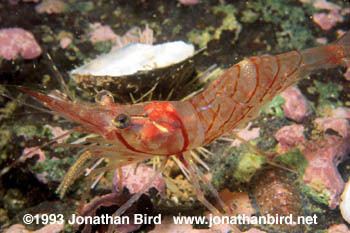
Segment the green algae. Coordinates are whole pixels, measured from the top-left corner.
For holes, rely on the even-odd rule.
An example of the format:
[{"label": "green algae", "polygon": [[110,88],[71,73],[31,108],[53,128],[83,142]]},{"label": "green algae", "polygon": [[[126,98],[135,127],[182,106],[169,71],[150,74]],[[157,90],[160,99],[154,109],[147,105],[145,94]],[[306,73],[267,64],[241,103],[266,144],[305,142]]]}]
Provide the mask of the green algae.
[{"label": "green algae", "polygon": [[235,31],[235,38],[232,38],[232,44],[237,39],[241,30],[241,24],[237,20],[235,15],[237,11],[233,5],[225,5],[223,4],[218,6],[214,6],[212,9],[213,14],[220,16],[220,15],[224,15],[220,26],[218,27],[208,26],[207,28],[199,30],[198,29],[194,29],[187,34],[188,39],[192,42],[198,45],[202,48],[207,46],[208,42],[215,39],[216,40],[220,39],[222,32],[226,30],[229,31]]},{"label": "green algae", "polygon": [[74,156],[66,156],[68,157],[57,159],[59,158],[55,158],[45,159],[46,160],[38,163],[36,163],[33,167],[32,165],[32,170],[36,173],[40,174],[44,174],[46,179],[50,182],[54,181],[55,182],[61,182],[63,178],[67,172],[69,166],[73,164],[75,160]]},{"label": "green algae", "polygon": [[257,171],[261,169],[266,162],[266,158],[262,155],[258,155],[250,151],[248,147],[244,146],[240,146],[239,148],[231,148],[228,154],[217,161],[214,166],[213,177],[213,185],[217,187],[221,187],[225,184],[223,183],[229,181],[228,187],[232,186],[232,184],[246,183],[250,181]]},{"label": "green algae", "polygon": [[293,149],[283,154],[279,155],[276,159],[276,161],[280,162],[286,165],[294,170],[298,172],[299,176],[301,176],[303,175],[308,164],[307,160],[306,159],[299,149],[295,148],[297,149]]},{"label": "green algae", "polygon": [[302,193],[316,202],[323,205],[328,206],[329,201],[330,199],[330,195],[324,187],[320,187],[323,185],[319,185],[319,186],[316,191],[316,189],[310,186],[305,184],[306,185],[301,185],[300,190],[301,188]]},{"label": "green algae", "polygon": [[78,11],[82,13],[87,13],[93,10],[94,8],[94,3],[91,1],[82,1],[80,2],[70,3],[68,8],[67,10],[71,12]]},{"label": "green algae", "polygon": [[276,116],[280,118],[283,118],[284,116],[284,112],[282,108],[282,106],[285,102],[285,100],[282,96],[278,95],[277,95],[268,103],[263,107],[261,111],[264,113],[269,114]]},{"label": "green algae", "polygon": [[46,138],[51,136],[51,134],[50,130],[46,127],[39,126],[33,125],[19,125],[15,124],[17,125],[13,125],[13,131],[16,135],[21,136],[23,136],[27,138],[32,138],[36,136],[39,137]]},{"label": "green algae", "polygon": [[318,94],[319,94],[318,101],[318,106],[323,107],[328,106],[330,105],[336,107],[336,106],[340,106],[343,104],[339,101],[340,93],[343,89],[344,88],[340,85],[336,83],[332,82],[325,83],[315,80],[314,81],[314,87]]},{"label": "green algae", "polygon": [[111,41],[105,41],[103,42],[98,42],[95,44],[94,45],[95,50],[100,54],[107,53],[111,50],[112,46],[113,46]]},{"label": "green algae", "polygon": [[238,162],[236,168],[233,173],[233,177],[238,181],[243,183],[248,182],[249,182],[256,172],[261,169],[262,165],[266,163],[266,161],[265,157],[249,152],[247,152],[240,156],[239,155]]},{"label": "green algae", "polygon": [[[267,23],[271,23],[277,29],[275,32],[275,37],[277,41],[277,46],[278,50],[297,49],[301,49],[314,44],[314,37],[312,31],[309,26],[305,22],[309,21],[308,15],[312,13],[312,8],[308,7],[301,7],[295,4],[295,2],[290,0],[259,0],[257,1],[251,1],[247,2],[247,8],[260,16],[262,21]],[[255,22],[252,19],[251,22]]]}]

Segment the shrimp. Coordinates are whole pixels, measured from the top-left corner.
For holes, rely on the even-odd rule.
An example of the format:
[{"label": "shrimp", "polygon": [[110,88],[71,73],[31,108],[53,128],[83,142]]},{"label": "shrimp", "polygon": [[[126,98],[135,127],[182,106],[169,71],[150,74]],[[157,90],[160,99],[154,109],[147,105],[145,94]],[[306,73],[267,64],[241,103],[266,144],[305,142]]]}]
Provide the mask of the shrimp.
[{"label": "shrimp", "polygon": [[[174,155],[187,167],[192,181],[197,191],[200,180],[195,176],[201,173],[191,165],[191,160],[186,154],[191,150],[209,143],[224,134],[243,125],[255,117],[262,106],[283,90],[294,84],[301,78],[319,69],[336,67],[345,64],[350,58],[350,32],[347,32],[342,38],[332,44],[300,51],[293,51],[277,55],[264,55],[247,58],[229,68],[202,92],[184,101],[155,101],[124,105],[116,104],[108,94],[102,96],[97,103],[90,103],[68,100],[59,95],[46,95],[23,87],[19,88],[24,92],[42,102],[45,106],[59,115],[80,125],[80,131],[97,134],[97,138],[91,139],[92,145],[88,146],[86,150],[67,174],[59,189],[62,196],[76,175],[83,169],[87,160],[94,159],[107,158],[118,167],[137,161],[141,161],[156,156],[167,157]],[[198,198],[211,210],[217,210],[210,203],[205,200],[203,193],[198,190]],[[215,190],[210,190],[217,196]],[[117,213],[122,214],[122,210]]]}]

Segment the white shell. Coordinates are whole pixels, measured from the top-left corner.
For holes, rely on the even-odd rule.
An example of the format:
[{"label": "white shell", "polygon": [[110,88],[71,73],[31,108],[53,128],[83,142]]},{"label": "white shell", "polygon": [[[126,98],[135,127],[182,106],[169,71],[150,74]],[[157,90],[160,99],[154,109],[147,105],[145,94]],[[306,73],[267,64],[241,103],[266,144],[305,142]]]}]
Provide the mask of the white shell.
[{"label": "white shell", "polygon": [[182,61],[192,56],[193,56],[195,50],[193,45],[185,43],[181,41],[177,41],[154,45],[136,43],[128,45],[122,48],[100,56],[88,63],[70,72],[72,75],[111,76],[115,77],[129,75],[142,71],[146,71],[158,68],[162,68]]},{"label": "white shell", "polygon": [[341,199],[340,205],[340,209],[342,216],[346,222],[347,221],[350,225],[350,179],[349,179],[342,194]]}]

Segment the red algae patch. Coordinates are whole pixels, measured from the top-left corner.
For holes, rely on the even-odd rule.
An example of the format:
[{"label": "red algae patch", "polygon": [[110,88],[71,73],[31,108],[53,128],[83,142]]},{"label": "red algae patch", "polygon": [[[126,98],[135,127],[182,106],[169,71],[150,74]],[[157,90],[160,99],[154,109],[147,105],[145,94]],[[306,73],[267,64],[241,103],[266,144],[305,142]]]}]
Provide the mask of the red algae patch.
[{"label": "red algae patch", "polygon": [[0,29],[0,57],[1,57],[7,60],[13,60],[19,57],[26,59],[32,59],[36,58],[42,54],[42,50],[31,32],[25,30],[20,28],[7,28],[5,29]]}]

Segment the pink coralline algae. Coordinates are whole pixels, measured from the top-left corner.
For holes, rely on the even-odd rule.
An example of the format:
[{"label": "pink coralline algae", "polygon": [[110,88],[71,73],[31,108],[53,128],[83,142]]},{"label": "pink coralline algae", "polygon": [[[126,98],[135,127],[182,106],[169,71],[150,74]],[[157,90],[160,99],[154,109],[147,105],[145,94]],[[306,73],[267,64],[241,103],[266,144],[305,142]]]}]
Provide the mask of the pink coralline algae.
[{"label": "pink coralline algae", "polygon": [[350,120],[350,108],[343,107],[339,107],[333,110],[332,111],[332,117],[339,118],[344,118]]},{"label": "pink coralline algae", "polygon": [[125,46],[131,43],[135,43],[152,44],[154,43],[153,30],[148,27],[148,24],[143,31],[138,27],[134,27],[129,30],[122,36],[115,34],[111,27],[107,25],[103,25],[99,23],[94,23],[90,25],[90,30],[88,35],[89,40],[94,44],[100,42],[104,42],[109,41],[113,44],[112,50],[116,50]]},{"label": "pink coralline algae", "polygon": [[[140,165],[136,167],[132,165],[122,167],[122,186],[128,189],[128,191],[132,194],[139,192],[150,180],[152,178],[156,175],[156,177],[153,182],[149,188],[149,189],[153,187],[154,188],[160,193],[164,192],[165,188],[165,182],[161,174],[157,175],[153,169],[143,164]],[[115,174],[113,180],[113,185],[115,192],[119,192],[118,188],[119,184],[118,185],[119,179],[118,172],[116,169]]]},{"label": "pink coralline algae", "polygon": [[304,134],[304,126],[302,125],[297,124],[293,124],[291,125],[285,126],[278,130],[274,136],[279,143],[278,146],[278,151],[279,153],[283,153],[298,145],[305,143],[306,140]]},{"label": "pink coralline algae", "polygon": [[69,48],[67,47],[72,43],[72,39],[68,37],[64,37],[60,39],[60,47],[63,49]]},{"label": "pink coralline algae", "polygon": [[24,225],[18,224],[12,225],[12,226],[4,231],[4,233],[20,233],[18,232],[25,233],[58,233],[63,231],[64,225],[65,224],[59,224],[55,223],[57,224],[49,224],[45,226],[38,230],[34,231],[27,230]]},{"label": "pink coralline algae", "polygon": [[331,209],[335,208],[339,205],[340,196],[344,188],[344,183],[337,169],[338,164],[344,160],[350,151],[350,142],[349,138],[344,138],[337,136],[330,136],[326,135],[322,140],[309,142],[303,151],[304,156],[308,162],[308,164],[303,177],[304,182],[314,190],[323,195],[328,200],[328,204]]},{"label": "pink coralline algae", "polygon": [[[279,142],[279,144],[283,149],[282,153],[287,151],[296,145],[305,157],[308,163],[303,176],[303,182],[321,195],[327,201],[330,208],[334,209],[339,204],[340,196],[344,188],[344,183],[337,169],[337,165],[345,159],[350,151],[350,126],[348,120],[350,117],[350,109],[341,107],[333,110],[331,117],[319,118],[315,120],[316,126],[325,133],[322,139],[305,141],[303,133],[303,127],[296,125],[286,126],[282,128],[276,133],[275,137]],[[337,132],[339,136],[325,134],[330,129]]]},{"label": "pink coralline algae", "polygon": [[344,74],[345,79],[349,81],[350,81],[350,62],[348,59],[346,62],[347,68],[346,72]]},{"label": "pink coralline algae", "polygon": [[40,4],[36,5],[35,9],[37,13],[42,14],[44,13],[49,14],[56,14],[63,13],[67,8],[67,6],[65,2],[61,0],[43,0]]},{"label": "pink coralline algae", "polygon": [[186,5],[195,5],[201,2],[198,0],[178,0],[181,4]]},{"label": "pink coralline algae", "polygon": [[344,138],[350,137],[350,126],[347,119],[343,118],[325,117],[327,118],[317,118],[315,121],[315,122],[317,126],[320,130],[325,131],[329,129],[331,129],[335,131]]},{"label": "pink coralline algae", "polygon": [[115,41],[117,38],[117,36],[113,31],[110,26],[106,25],[103,25],[99,23],[94,23],[90,25],[91,32],[90,30],[89,37],[90,41],[95,44],[95,43],[107,41]]},{"label": "pink coralline algae", "polygon": [[329,13],[316,13],[313,15],[313,19],[315,23],[321,27],[321,29],[326,30],[326,31],[329,30],[335,26],[338,22],[342,22],[343,20],[343,16],[342,16],[336,11],[332,11]]},{"label": "pink coralline algae", "polygon": [[317,9],[327,10],[329,12],[327,13],[315,13],[313,16],[313,21],[318,25],[324,30],[326,31],[332,29],[337,23],[342,22],[343,22],[344,18],[343,16],[347,14],[349,14],[349,8],[345,8],[343,9],[339,6],[336,4],[329,2],[325,0],[317,0],[313,1],[313,6]]},{"label": "pink coralline algae", "polygon": [[34,37],[32,33],[20,28],[8,28],[6,29],[0,29],[0,57],[1,57],[7,60],[14,60],[20,56],[25,59],[33,59],[41,55],[42,50],[37,42]]},{"label": "pink coralline algae", "polygon": [[62,129],[62,128],[57,126],[55,127],[49,125],[45,125],[46,128],[48,128],[53,136],[53,138],[57,138],[56,142],[58,143],[62,143],[66,141],[70,136],[71,135],[67,133],[70,131],[66,130]]},{"label": "pink coralline algae", "polygon": [[39,159],[38,158],[38,162],[42,162],[45,161],[46,157],[44,152],[38,147],[28,147],[30,148],[25,148],[22,153],[22,156],[21,156],[19,161],[23,162],[28,159],[34,157],[32,156],[38,155]]},{"label": "pink coralline algae", "polygon": [[[19,0],[8,0],[9,3],[13,5],[15,5],[19,3],[21,1]],[[22,2],[32,2],[36,3],[40,1],[41,0],[22,0]]]},{"label": "pink coralline algae", "polygon": [[129,30],[122,36],[118,36],[116,40],[115,44],[111,50],[115,50],[123,47],[127,45],[127,44],[134,43],[153,44],[155,40],[153,30],[148,27],[148,25],[147,24],[144,30],[142,30],[138,27],[134,27]]},{"label": "pink coralline algae", "polygon": [[267,233],[264,231],[262,231],[256,228],[253,228],[249,229],[250,230],[243,232],[246,233]]},{"label": "pink coralline algae", "polygon": [[[240,138],[246,141],[254,140],[255,139],[259,137],[260,133],[260,128],[254,127],[256,128],[250,128],[251,126],[251,124],[249,123],[246,128],[242,129],[235,133],[240,137]],[[234,147],[236,147],[242,144],[242,140],[236,139],[232,142],[231,146]]]},{"label": "pink coralline algae", "polygon": [[311,110],[307,100],[298,88],[293,86],[287,89],[283,92],[282,91],[281,95],[285,100],[285,102],[282,107],[284,111],[286,117],[293,120],[297,122],[301,122],[302,121],[308,116],[311,114]]},{"label": "pink coralline algae", "polygon": [[[224,233],[231,232],[232,230],[232,226],[225,224],[219,224],[215,225],[210,229],[193,229],[193,226],[190,224],[174,224],[172,219],[168,217],[162,220],[162,224],[157,224],[153,230],[149,231],[151,233],[180,233],[184,232],[189,233]],[[244,233],[267,233],[264,231],[262,231],[255,228],[252,228],[247,231],[241,232]]]},{"label": "pink coralline algae", "polygon": [[230,207],[235,215],[241,214],[240,215],[245,214],[243,215],[250,216],[256,213],[249,198],[248,193],[244,192],[231,192],[227,189],[223,189],[219,194],[224,203]]},{"label": "pink coralline algae", "polygon": [[350,80],[350,66],[348,66],[348,67],[345,73],[344,72],[344,76],[349,82]]},{"label": "pink coralline algae", "polygon": [[332,225],[329,229],[328,227],[327,233],[350,233],[350,229],[344,224],[340,224],[336,225]]},{"label": "pink coralline algae", "polygon": [[321,130],[325,132],[326,130],[330,129],[336,132],[341,136],[344,138],[350,138],[350,126],[349,122],[350,118],[350,108],[343,107],[339,107],[337,108],[332,110],[331,114],[329,117],[317,118],[315,121],[316,126]]},{"label": "pink coralline algae", "polygon": [[[83,206],[82,207],[80,211],[79,209],[79,215],[82,216],[89,216],[94,217],[99,208],[103,207],[107,208],[113,206],[120,206],[127,201],[129,197],[124,196],[117,193],[110,193],[104,195],[95,197],[95,198],[88,203]],[[116,227],[116,232],[123,233],[133,232],[139,229],[142,226],[139,224],[133,224],[131,220],[130,222],[132,223],[128,224],[117,224]],[[92,225],[90,224],[85,224],[82,228],[81,232],[83,233],[92,232]],[[102,228],[105,227],[106,229],[106,225],[101,225],[99,226],[103,229],[100,229],[96,232],[107,232],[107,230]],[[133,210],[130,212],[134,212],[136,211],[134,206],[127,211]],[[132,216],[128,216],[131,218],[132,220]]]}]

